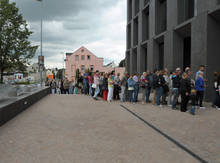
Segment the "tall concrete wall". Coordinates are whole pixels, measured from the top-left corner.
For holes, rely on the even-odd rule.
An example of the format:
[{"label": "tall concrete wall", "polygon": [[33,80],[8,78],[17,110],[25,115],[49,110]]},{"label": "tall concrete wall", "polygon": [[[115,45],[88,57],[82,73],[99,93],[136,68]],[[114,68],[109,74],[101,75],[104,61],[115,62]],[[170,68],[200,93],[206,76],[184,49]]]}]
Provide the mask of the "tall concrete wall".
[{"label": "tall concrete wall", "polygon": [[[131,9],[128,6],[128,15],[129,13],[133,16],[128,22],[128,26],[132,29],[127,31],[127,38],[131,39],[131,46],[127,46],[126,57],[127,71],[131,73],[139,72],[140,73],[147,69],[152,71],[157,68],[161,67],[163,66],[158,64],[161,59],[159,52],[159,44],[164,42],[164,60],[162,64],[170,70],[173,70],[177,67],[184,68],[184,61],[191,61],[191,66],[194,72],[198,71],[199,65],[203,64],[207,66],[207,70],[206,75],[212,80],[214,79],[210,74],[219,67],[214,58],[218,58],[220,50],[218,45],[212,41],[218,42],[219,26],[220,18],[219,21],[215,22],[215,18],[211,18],[209,15],[215,10],[220,10],[220,5],[217,0],[166,0],[166,7],[158,8],[159,0],[149,0],[151,1],[140,0],[139,5],[139,12],[135,14],[135,0],[128,0],[132,5]],[[149,25],[146,27],[146,15],[143,15],[149,10]],[[166,31],[161,30],[161,25],[166,20]],[[189,51],[186,50],[186,37],[190,42],[188,47]],[[190,59],[187,59],[185,53],[189,53],[191,50]],[[211,91],[211,87],[208,86],[207,97],[208,97]],[[136,29],[135,23],[138,19],[138,32]],[[148,37],[145,37],[147,29],[149,32]],[[164,17],[163,11],[166,11],[166,17]],[[220,17],[220,16],[220,12],[215,14]],[[137,42],[133,39],[139,38]],[[208,85],[212,85],[209,81]],[[188,11],[190,13],[184,13]]]}]

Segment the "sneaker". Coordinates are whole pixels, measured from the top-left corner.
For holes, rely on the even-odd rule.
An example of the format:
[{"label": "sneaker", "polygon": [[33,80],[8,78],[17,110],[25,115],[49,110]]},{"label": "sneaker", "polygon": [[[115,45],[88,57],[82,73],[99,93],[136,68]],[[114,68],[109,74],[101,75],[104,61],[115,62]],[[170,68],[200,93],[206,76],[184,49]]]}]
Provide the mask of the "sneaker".
[{"label": "sneaker", "polygon": [[207,109],[203,106],[200,106],[200,109]]},{"label": "sneaker", "polygon": [[220,108],[215,108],[219,111],[220,111]]},{"label": "sneaker", "polygon": [[164,105],[159,105],[160,108],[164,107],[162,106]]},{"label": "sneaker", "polygon": [[93,97],[94,100],[99,100],[97,98]]},{"label": "sneaker", "polygon": [[168,107],[172,107],[172,105],[168,105]]}]

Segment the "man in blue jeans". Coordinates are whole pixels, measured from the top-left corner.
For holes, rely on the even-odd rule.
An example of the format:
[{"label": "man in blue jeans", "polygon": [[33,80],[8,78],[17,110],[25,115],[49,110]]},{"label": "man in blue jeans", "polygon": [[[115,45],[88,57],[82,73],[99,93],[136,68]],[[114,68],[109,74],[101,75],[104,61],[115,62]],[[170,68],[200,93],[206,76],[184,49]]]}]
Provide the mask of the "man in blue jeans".
[{"label": "man in blue jeans", "polygon": [[181,73],[181,69],[179,68],[176,69],[176,74],[172,76],[173,86],[172,93],[173,91],[173,97],[174,95],[173,100],[172,109],[176,109],[177,102],[179,97],[179,91],[180,85],[181,75],[180,77]]},{"label": "man in blue jeans", "polygon": [[133,76],[133,80],[134,80],[136,84],[134,86],[134,102],[137,102],[138,100],[139,86],[139,74],[137,73]]}]

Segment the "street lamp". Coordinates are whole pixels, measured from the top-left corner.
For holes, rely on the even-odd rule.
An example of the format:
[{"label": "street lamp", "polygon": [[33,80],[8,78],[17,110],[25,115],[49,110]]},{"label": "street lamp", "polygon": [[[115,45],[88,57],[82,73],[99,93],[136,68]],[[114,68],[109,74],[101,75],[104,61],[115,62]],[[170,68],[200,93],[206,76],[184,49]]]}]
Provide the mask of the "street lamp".
[{"label": "street lamp", "polygon": [[43,43],[42,38],[42,34],[43,20],[42,16],[43,18],[43,12],[42,14],[43,10],[43,0],[38,0],[36,1],[41,2],[41,40],[40,47],[41,45],[40,53],[40,57],[38,57],[42,59],[39,59],[38,63],[39,63],[40,78],[40,83],[42,88],[42,85],[43,81],[42,77],[42,73],[44,66],[44,60],[42,52],[43,53],[42,41]]}]

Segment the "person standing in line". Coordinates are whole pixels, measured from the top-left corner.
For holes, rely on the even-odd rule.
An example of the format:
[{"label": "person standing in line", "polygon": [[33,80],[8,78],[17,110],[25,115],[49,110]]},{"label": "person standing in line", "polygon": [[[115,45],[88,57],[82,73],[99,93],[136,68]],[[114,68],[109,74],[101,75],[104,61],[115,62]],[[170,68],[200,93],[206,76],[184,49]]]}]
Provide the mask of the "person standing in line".
[{"label": "person standing in line", "polygon": [[162,107],[162,106],[160,101],[163,94],[163,87],[165,83],[165,81],[163,75],[163,71],[158,71],[156,75],[157,75],[156,80],[156,104],[161,107]]},{"label": "person standing in line", "polygon": [[92,87],[93,81],[93,77],[91,72],[90,71],[88,75],[89,89],[89,95],[92,96]]},{"label": "person standing in line", "polygon": [[203,75],[205,71],[205,66],[204,65],[200,65],[199,69],[196,73],[196,80],[197,80],[199,76],[199,72],[200,74],[202,71]]},{"label": "person standing in line", "polygon": [[145,104],[147,91],[148,91],[148,87],[149,81],[145,78],[147,77],[147,73],[145,72],[143,72],[143,73],[140,80],[140,86],[142,90],[142,104]]},{"label": "person standing in line", "polygon": [[173,88],[173,84],[172,79],[173,75],[175,75],[175,73],[171,72],[170,71],[170,75],[168,81],[169,90],[170,90],[168,94],[168,106],[171,107],[172,107],[172,102],[173,90],[172,92]]},{"label": "person standing in line", "polygon": [[64,89],[64,80],[61,80],[60,86],[61,94],[65,94]]},{"label": "person standing in line", "polygon": [[127,78],[127,73],[124,73],[124,74],[121,81],[120,80],[121,92],[121,102],[125,102],[126,100],[126,92]]},{"label": "person standing in line", "polygon": [[165,81],[165,83],[163,87],[162,103],[163,105],[167,105],[167,99],[166,101],[169,91],[170,91],[169,88],[169,75],[168,74],[169,72],[167,68],[165,68],[163,73],[163,77]]},{"label": "person standing in line", "polygon": [[134,102],[138,102],[139,86],[139,75],[137,72],[133,77],[133,81],[135,81],[134,90]]},{"label": "person standing in line", "polygon": [[147,90],[146,88],[146,93],[145,102],[148,103],[150,102],[150,98],[151,88],[153,84],[153,79],[150,71],[147,71],[146,82]]},{"label": "person standing in line", "polygon": [[85,70],[85,73],[83,75],[83,84],[84,94],[87,95],[89,94],[89,90],[88,85],[89,85],[88,80],[88,75],[89,77],[88,70]]},{"label": "person standing in line", "polygon": [[99,92],[100,97],[103,97],[103,83],[104,77],[104,73],[100,73],[99,83],[100,93]]},{"label": "person standing in line", "polygon": [[70,84],[69,90],[69,94],[74,94],[74,80],[72,80]]},{"label": "person standing in line", "polygon": [[60,94],[61,94],[61,81],[58,81],[57,88],[57,93]]},{"label": "person standing in line", "polygon": [[191,108],[189,112],[190,113],[193,115],[195,115],[196,103],[196,91],[197,90],[193,89],[192,88],[190,97],[191,103]]},{"label": "person standing in line", "polygon": [[94,76],[94,81],[93,86],[94,84],[93,88],[95,88],[95,93],[93,97],[93,99],[98,100],[97,97],[98,96],[100,92],[99,83],[99,73],[97,70]]},{"label": "person standing in line", "polygon": [[83,92],[83,76],[80,74],[77,82],[78,86],[79,91],[80,89],[80,94],[84,93]]},{"label": "person standing in line", "polygon": [[108,96],[107,100],[108,102],[112,102],[113,95],[114,85],[113,75],[111,74],[109,74],[108,79]]},{"label": "person standing in line", "polygon": [[64,94],[69,94],[69,88],[70,84],[67,78],[66,77],[63,84],[64,88]]},{"label": "person standing in line", "polygon": [[213,84],[214,88],[213,86],[215,93],[215,97],[213,101],[212,107],[216,108],[215,107],[217,106],[217,101],[218,93],[217,89],[218,91],[218,84],[217,83],[219,82],[217,82],[219,74],[218,72],[214,72],[214,86]]},{"label": "person standing in line", "polygon": [[216,104],[216,108],[219,112],[220,110],[220,75],[219,73],[217,80],[217,87],[216,91],[217,95]]},{"label": "person standing in line", "polygon": [[104,101],[107,101],[108,91],[108,74],[104,74],[104,76],[102,90],[103,91],[102,96]]},{"label": "person standing in line", "polygon": [[134,88],[136,84],[136,83],[133,79],[133,75],[130,75],[130,76],[127,82],[128,84],[129,98],[129,102],[134,103],[135,102],[134,99],[134,92],[135,88]]},{"label": "person standing in line", "polygon": [[119,85],[120,81],[120,73],[118,73],[117,76],[114,77],[114,89],[113,93],[114,91],[113,95],[113,99],[115,100],[119,100],[120,99],[119,94],[120,89]]},{"label": "person standing in line", "polygon": [[196,81],[196,85],[195,83],[197,94],[197,104],[199,104],[200,108],[201,109],[205,109],[204,105],[203,107],[203,103],[204,91],[205,87],[203,75],[203,72],[199,72],[199,75]]},{"label": "person standing in line", "polygon": [[180,89],[181,99],[181,112],[186,112],[187,110],[187,104],[188,104],[191,91],[191,84],[189,80],[186,78],[188,77],[186,73],[183,73],[182,78],[180,82],[180,87],[179,91]]},{"label": "person standing in line", "polygon": [[55,94],[56,92],[56,81],[53,79],[51,83],[51,88],[52,94]]},{"label": "person standing in line", "polygon": [[158,70],[154,70],[154,73],[152,74],[153,80],[153,99],[152,104],[155,105],[156,103],[156,83],[157,75],[156,75],[158,72]]},{"label": "person standing in line", "polygon": [[177,101],[178,103],[179,94],[180,82],[181,78],[180,73],[181,75],[181,70],[182,69],[178,68],[177,67],[175,75],[172,76],[173,90],[172,90],[174,98],[173,96],[173,100],[172,109],[176,109]]}]

